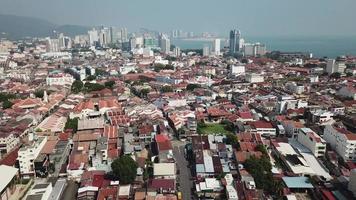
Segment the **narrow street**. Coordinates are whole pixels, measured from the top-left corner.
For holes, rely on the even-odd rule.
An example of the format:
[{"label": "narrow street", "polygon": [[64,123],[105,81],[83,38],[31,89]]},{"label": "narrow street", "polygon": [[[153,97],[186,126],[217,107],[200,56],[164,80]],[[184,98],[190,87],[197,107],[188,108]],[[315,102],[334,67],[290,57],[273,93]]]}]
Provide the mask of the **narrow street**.
[{"label": "narrow street", "polygon": [[185,144],[186,143],[177,141],[178,142],[173,142],[173,150],[174,156],[176,160],[177,167],[180,173],[177,176],[177,181],[179,184],[179,189],[182,193],[183,200],[188,200],[193,199],[191,191],[193,184],[191,180],[191,175],[190,168],[188,168],[188,162],[185,158],[184,153]]}]

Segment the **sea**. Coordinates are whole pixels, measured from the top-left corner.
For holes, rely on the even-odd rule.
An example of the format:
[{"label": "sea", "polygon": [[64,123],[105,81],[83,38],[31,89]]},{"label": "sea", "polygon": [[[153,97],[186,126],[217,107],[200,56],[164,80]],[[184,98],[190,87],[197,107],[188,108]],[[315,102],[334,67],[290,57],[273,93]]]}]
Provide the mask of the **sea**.
[{"label": "sea", "polygon": [[[312,53],[314,57],[323,58],[321,57],[335,58],[342,55],[352,55],[356,56],[356,36],[330,36],[310,37],[302,36],[296,37],[286,36],[280,37],[272,36],[268,37],[266,36],[264,37],[244,37],[246,43],[252,43],[259,42],[266,45],[268,51],[277,51],[300,52],[307,52]],[[176,46],[180,47],[182,49],[201,49],[205,46],[212,46],[212,40],[206,39],[174,39],[171,43]],[[228,39],[221,39],[221,48],[228,45]]]}]

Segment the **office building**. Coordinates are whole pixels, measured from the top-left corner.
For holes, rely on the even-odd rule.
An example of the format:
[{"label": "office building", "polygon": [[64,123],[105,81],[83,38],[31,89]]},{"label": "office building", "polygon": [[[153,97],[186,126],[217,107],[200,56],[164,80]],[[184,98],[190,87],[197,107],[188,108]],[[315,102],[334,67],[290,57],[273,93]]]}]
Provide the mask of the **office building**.
[{"label": "office building", "polygon": [[121,41],[123,42],[127,42],[128,40],[128,33],[127,28],[122,28],[121,31]]},{"label": "office building", "polygon": [[344,60],[341,58],[336,60],[334,59],[328,59],[327,62],[326,71],[329,75],[337,72],[343,74],[345,72],[346,66]]},{"label": "office building", "polygon": [[220,43],[220,39],[214,39],[213,43],[213,47],[212,51],[213,55],[217,55],[216,56],[220,55],[220,50],[221,48]]},{"label": "office building", "polygon": [[160,34],[159,40],[159,44],[161,49],[161,52],[165,54],[169,54],[170,52],[170,41],[168,37],[164,34]]},{"label": "office building", "polygon": [[59,44],[59,39],[53,39],[47,38],[46,48],[47,52],[58,52],[60,51]]},{"label": "office building", "polygon": [[204,46],[203,49],[203,56],[209,56],[210,54],[210,50],[209,46]]},{"label": "office building", "polygon": [[179,47],[175,47],[173,50],[174,56],[176,57],[180,57],[181,53],[181,51]]},{"label": "office building", "polygon": [[229,42],[230,54],[235,54],[239,52],[240,52],[240,48],[241,46],[240,44],[241,34],[239,30],[233,29],[235,30],[231,30],[230,33]]},{"label": "office building", "polygon": [[95,45],[95,43],[99,41],[99,35],[97,30],[95,29],[88,31],[89,39],[89,44],[91,45]]}]

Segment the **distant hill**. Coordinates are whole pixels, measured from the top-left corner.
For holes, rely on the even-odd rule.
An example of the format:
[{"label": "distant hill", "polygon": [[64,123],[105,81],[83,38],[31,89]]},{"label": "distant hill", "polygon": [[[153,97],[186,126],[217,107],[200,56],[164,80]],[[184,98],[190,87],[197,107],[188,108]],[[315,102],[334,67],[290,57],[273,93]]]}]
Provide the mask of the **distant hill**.
[{"label": "distant hill", "polygon": [[72,36],[80,34],[85,34],[89,29],[89,27],[74,25],[57,25],[45,20],[30,17],[26,17],[10,15],[0,15],[0,37],[4,37],[10,39],[19,39],[27,37],[44,37],[53,35],[53,31],[55,30],[59,33],[63,33],[68,36]]}]

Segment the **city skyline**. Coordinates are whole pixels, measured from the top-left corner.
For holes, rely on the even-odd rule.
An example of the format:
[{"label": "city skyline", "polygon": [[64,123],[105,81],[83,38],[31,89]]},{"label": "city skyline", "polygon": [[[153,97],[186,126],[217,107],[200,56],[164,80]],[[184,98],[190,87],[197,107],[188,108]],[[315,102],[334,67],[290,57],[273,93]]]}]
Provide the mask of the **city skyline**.
[{"label": "city skyline", "polygon": [[[35,0],[28,2],[18,0],[14,1],[5,0],[0,3],[0,13],[13,15],[34,17],[41,19],[45,19],[53,23],[62,25],[67,24],[90,26],[102,25],[109,26],[127,27],[130,31],[136,31],[142,27],[162,31],[169,31],[175,29],[179,29],[197,32],[212,32],[221,35],[225,35],[226,31],[235,28],[243,30],[246,35],[286,35],[297,36],[304,35],[308,36],[329,35],[355,35],[356,31],[356,27],[349,25],[356,16],[352,9],[356,6],[356,1],[347,0],[335,1],[328,0],[324,1],[319,0],[311,2],[304,0],[296,2],[288,2],[280,0],[276,0],[263,2],[249,1],[234,1],[228,0],[216,2],[214,1],[199,1],[189,2],[185,0],[177,2],[167,2],[162,0],[158,0],[154,2],[125,2],[108,0],[104,3],[90,0],[70,2],[66,0],[55,2],[49,2],[42,0]],[[332,17],[326,17],[331,15],[327,13],[332,13]],[[172,12],[173,7],[175,12]]]}]

